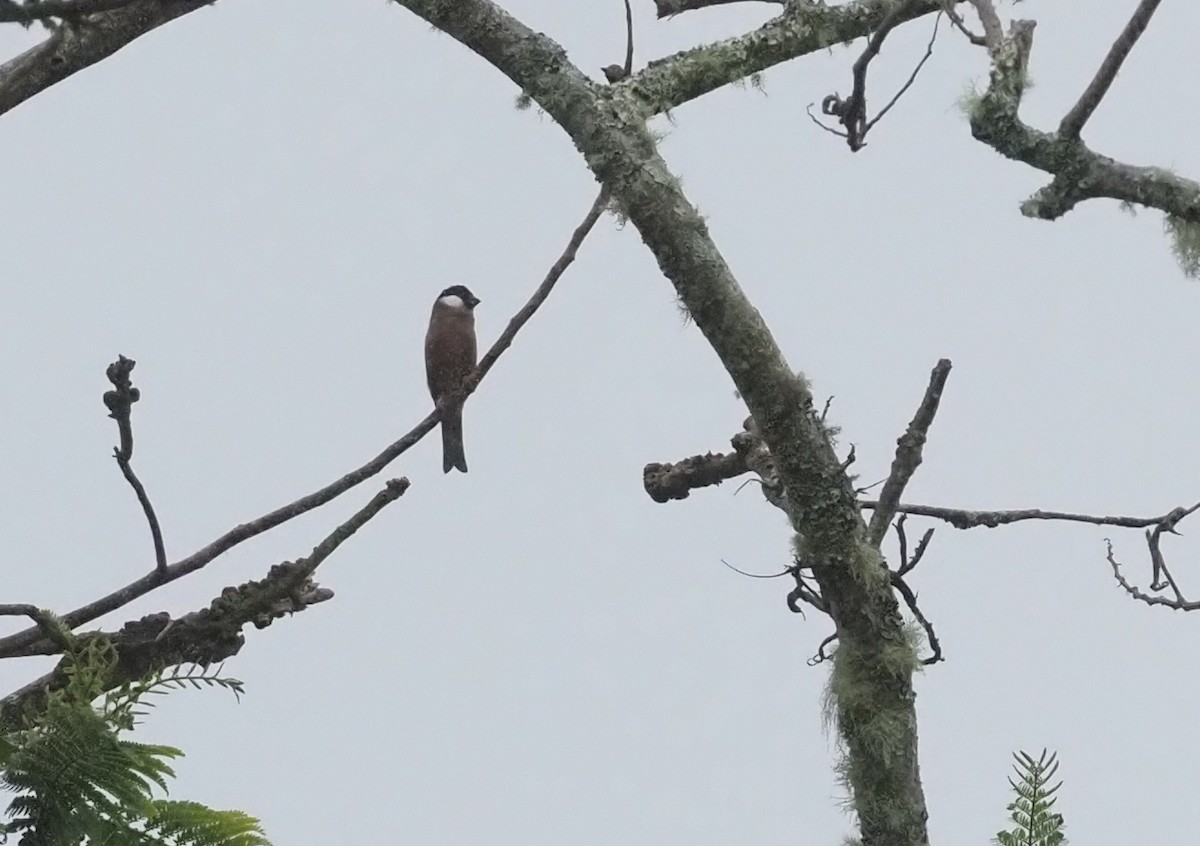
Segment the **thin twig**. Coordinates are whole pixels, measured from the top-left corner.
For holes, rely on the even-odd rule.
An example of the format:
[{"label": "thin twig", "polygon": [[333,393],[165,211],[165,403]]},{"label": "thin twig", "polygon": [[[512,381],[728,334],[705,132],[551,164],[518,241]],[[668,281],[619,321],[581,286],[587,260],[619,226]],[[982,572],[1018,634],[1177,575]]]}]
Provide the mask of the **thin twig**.
[{"label": "thin twig", "polygon": [[836,632],[826,637],[819,645],[815,655],[808,659],[806,663],[810,666],[815,666],[831,659],[831,655],[825,652],[826,647],[836,641],[838,637]]},{"label": "thin twig", "polygon": [[796,580],[796,587],[791,590],[786,598],[787,605],[793,613],[799,613],[803,616],[803,611],[797,604],[802,601],[810,605],[823,613],[828,613],[828,605],[817,589],[807,583],[799,565],[788,570]]},{"label": "thin twig", "polygon": [[869,64],[879,53],[883,43],[893,29],[904,19],[909,7],[915,5],[916,0],[900,0],[889,11],[869,39],[865,48],[854,64],[852,70],[852,92],[845,100],[836,94],[828,95],[822,102],[822,113],[837,117],[846,130],[845,136],[852,151],[856,152],[865,146],[865,135],[869,128],[866,116],[866,77]]},{"label": "thin twig", "polygon": [[216,0],[133,0],[109,11],[99,13],[83,22],[83,26],[59,27],[45,40],[0,65],[0,115],[72,75],[112,55],[146,33],[174,19],[212,5]]},{"label": "thin twig", "polygon": [[1105,538],[1107,549],[1107,558],[1112,568],[1114,576],[1119,585],[1132,597],[1150,605],[1160,605],[1174,609],[1187,611],[1200,610],[1200,601],[1187,601],[1176,590],[1176,599],[1171,599],[1166,597],[1150,595],[1141,591],[1129,582],[1122,574],[1120,568],[1121,566],[1115,557],[1111,539]]},{"label": "thin twig", "polygon": [[607,189],[602,188],[587,215],[574,231],[564,251],[552,266],[542,282],[525,305],[513,317],[493,345],[480,361],[472,375],[467,379],[461,397],[469,396],[494,365],[501,354],[510,347],[516,335],[548,297],[558,280],[575,259],[579,248],[606,208],[609,195]]},{"label": "thin twig", "polygon": [[[339,546],[353,535],[385,507],[402,496],[410,486],[409,479],[403,478],[387,480],[383,489],[376,493],[372,499],[347,520],[336,528],[314,548],[310,555],[298,561],[299,568],[297,572],[305,577],[311,576],[316,570]],[[297,583],[304,580],[297,577]]]},{"label": "thin twig", "polygon": [[772,579],[787,575],[792,572],[791,568],[786,569],[778,573],[770,574],[755,574],[744,571],[732,565],[724,559],[719,559],[723,565],[737,573],[751,578],[762,579]]},{"label": "thin twig", "polygon": [[916,596],[899,573],[891,573],[891,579],[892,585],[903,597],[911,613],[924,630],[932,653],[930,657],[921,660],[923,665],[931,665],[944,660],[939,640],[931,623],[920,610]]},{"label": "thin twig", "polygon": [[911,559],[906,562],[903,559],[897,574],[902,576],[914,569],[923,557],[929,545],[935,530],[931,527],[924,532]]},{"label": "thin twig", "polygon": [[626,77],[632,74],[634,50],[633,20],[630,0],[624,0],[626,16],[627,37],[626,52],[625,60],[623,70]]},{"label": "thin twig", "polygon": [[[1140,517],[1095,515],[1034,509],[1021,509],[1001,511],[981,511],[901,503],[895,506],[895,512],[940,519],[959,529],[982,527],[995,528],[999,526],[1029,520],[1040,520],[1085,523],[1095,525],[1109,525],[1124,528],[1144,528],[1162,523],[1181,509],[1175,509],[1165,514],[1152,517]],[[860,501],[861,508],[876,509],[880,504],[876,501]],[[1189,515],[1200,507],[1199,503],[1183,510]]]},{"label": "thin twig", "polygon": [[867,122],[863,130],[864,137],[886,114],[910,88],[924,65],[932,55],[938,31],[941,15],[940,11],[934,18],[934,26],[925,53],[914,68],[906,82],[901,87],[892,98],[876,116]]},{"label": "thin twig", "polygon": [[955,4],[956,0],[947,0],[944,6],[944,10],[953,25],[964,35],[965,35],[970,43],[976,46],[986,46],[987,42],[985,38],[971,31],[966,25],[965,21],[955,8]]},{"label": "thin twig", "polygon": [[67,648],[71,643],[65,626],[55,619],[51,612],[30,604],[0,604],[0,616],[27,616],[32,620],[45,637],[61,650]]},{"label": "thin twig", "polygon": [[[332,500],[378,473],[432,430],[440,420],[440,412],[436,408],[412,429],[370,461],[326,486],[247,523],[235,527],[202,549],[167,567],[165,571],[155,571],[103,597],[67,613],[61,618],[65,626],[72,629],[117,609],[164,584],[196,571],[235,546]],[[566,248],[527,303],[512,319],[504,331],[482,359],[458,396],[465,397],[474,391],[502,354],[511,345],[516,334],[528,321],[548,296],[554,285],[574,259],[580,245],[602,213],[607,201],[607,194],[603,189],[585,219],[574,232]],[[0,639],[0,658],[28,654],[41,635],[38,629],[30,628]]]},{"label": "thin twig", "polygon": [[1147,27],[1161,0],[1142,0],[1118,38],[1114,42],[1096,74],[1076,103],[1060,122],[1058,133],[1060,138],[1071,139],[1078,138],[1084,125],[1100,104],[1114,80],[1121,66]]},{"label": "thin twig", "polygon": [[921,462],[923,447],[940,403],[941,396],[952,366],[950,359],[941,359],[932,370],[928,387],[922,400],[905,433],[898,439],[896,452],[889,476],[882,490],[868,529],[868,539],[874,547],[879,547],[894,516],[902,493]]},{"label": "thin twig", "polygon": [[165,573],[168,565],[162,533],[158,518],[144,486],[132,469],[131,462],[133,454],[133,437],[131,415],[132,404],[140,399],[140,391],[132,385],[130,375],[137,362],[120,354],[118,360],[107,367],[106,374],[114,389],[103,394],[103,401],[110,412],[109,416],[117,421],[119,432],[120,444],[114,450],[114,456],[124,477],[134,490],[149,525],[154,546],[156,571],[160,574]]}]

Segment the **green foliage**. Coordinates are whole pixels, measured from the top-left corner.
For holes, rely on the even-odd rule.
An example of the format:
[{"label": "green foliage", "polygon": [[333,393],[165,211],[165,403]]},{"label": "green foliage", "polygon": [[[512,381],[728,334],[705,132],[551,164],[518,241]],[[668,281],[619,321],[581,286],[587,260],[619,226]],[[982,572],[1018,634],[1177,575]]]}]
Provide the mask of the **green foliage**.
[{"label": "green foliage", "polygon": [[175,747],[138,743],[119,736],[136,725],[143,697],[183,687],[218,686],[240,695],[242,683],[196,668],[157,673],[105,693],[106,681],[116,668],[117,652],[110,642],[99,636],[82,641],[67,634],[62,669],[65,685],[47,695],[45,707],[17,730],[0,737],[0,783],[15,795],[6,811],[10,821],[0,828],[0,838],[19,834],[21,846],[48,846],[169,844],[179,846],[261,846],[268,843],[257,820],[237,811],[218,811],[199,804],[153,798],[156,788],[164,792],[174,773],[168,762],[184,754]]},{"label": "green foliage", "polygon": [[1062,830],[1064,826],[1063,816],[1053,810],[1057,799],[1054,795],[1062,785],[1062,781],[1048,787],[1058,768],[1056,754],[1043,750],[1038,760],[1024,752],[1015,753],[1017,780],[1008,780],[1017,797],[1008,806],[1014,829],[998,832],[993,842],[1002,846],[1065,846],[1067,840]]}]

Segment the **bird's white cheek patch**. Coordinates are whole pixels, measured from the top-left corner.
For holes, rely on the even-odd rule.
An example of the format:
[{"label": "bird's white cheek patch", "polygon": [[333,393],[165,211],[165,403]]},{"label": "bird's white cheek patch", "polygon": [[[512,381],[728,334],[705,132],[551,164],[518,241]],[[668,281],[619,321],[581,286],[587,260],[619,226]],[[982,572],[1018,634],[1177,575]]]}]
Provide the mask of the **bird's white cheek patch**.
[{"label": "bird's white cheek patch", "polygon": [[439,299],[439,302],[453,308],[465,308],[465,304],[462,298],[457,295],[447,295]]}]

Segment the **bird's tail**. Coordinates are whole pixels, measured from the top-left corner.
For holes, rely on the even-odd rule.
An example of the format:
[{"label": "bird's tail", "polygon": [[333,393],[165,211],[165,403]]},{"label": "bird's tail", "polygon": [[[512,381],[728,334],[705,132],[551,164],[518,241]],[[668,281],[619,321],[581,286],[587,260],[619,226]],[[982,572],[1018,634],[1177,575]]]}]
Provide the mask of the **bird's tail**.
[{"label": "bird's tail", "polygon": [[464,473],[468,472],[463,443],[462,413],[459,409],[445,414],[441,423],[443,446],[443,469],[446,474],[452,469],[457,469]]}]

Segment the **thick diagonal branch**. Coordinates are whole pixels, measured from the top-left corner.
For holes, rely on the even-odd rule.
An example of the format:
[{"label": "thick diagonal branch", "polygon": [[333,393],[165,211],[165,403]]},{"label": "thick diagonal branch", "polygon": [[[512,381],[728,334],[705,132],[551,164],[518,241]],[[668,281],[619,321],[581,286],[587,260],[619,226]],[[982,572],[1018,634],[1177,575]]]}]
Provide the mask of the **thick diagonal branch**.
[{"label": "thick diagonal branch", "polygon": [[906,637],[896,599],[877,551],[868,545],[853,487],[831,444],[805,381],[789,367],[761,316],[745,296],[699,215],[658,153],[640,110],[622,106],[611,92],[626,85],[597,86],[567,60],[565,52],[547,36],[536,33],[487,0],[399,0],[406,7],[485,58],[522,87],[568,134],[639,232],[695,322],[720,359],[746,403],[779,468],[792,525],[804,539],[807,557],[837,625],[840,645],[834,671],[840,730],[848,752],[848,776],[866,844],[921,844],[927,840],[925,802],[918,772],[916,726],[912,673],[917,662]]},{"label": "thick diagonal branch", "polygon": [[110,56],[139,37],[172,20],[211,4],[215,0],[134,0],[117,9],[92,16],[84,20],[62,25],[46,40],[0,66],[0,115],[8,111],[33,96],[81,70]]}]

